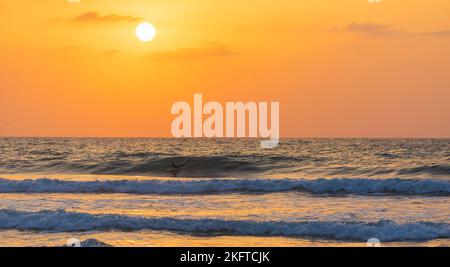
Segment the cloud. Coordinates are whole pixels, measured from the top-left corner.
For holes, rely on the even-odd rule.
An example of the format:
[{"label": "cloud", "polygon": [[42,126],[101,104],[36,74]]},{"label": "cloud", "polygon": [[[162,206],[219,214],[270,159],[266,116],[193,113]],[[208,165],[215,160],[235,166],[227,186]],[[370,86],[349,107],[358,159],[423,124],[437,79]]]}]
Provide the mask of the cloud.
[{"label": "cloud", "polygon": [[422,35],[435,36],[450,36],[450,30],[446,30],[442,31],[428,32],[422,33]]},{"label": "cloud", "polygon": [[219,46],[209,47],[186,48],[182,48],[175,50],[169,51],[155,52],[148,55],[148,59],[155,61],[187,61],[198,60],[207,58],[220,57],[226,57],[231,56],[237,54],[232,51],[226,46],[218,45]]},{"label": "cloud", "polygon": [[[388,36],[392,37],[405,36],[450,36],[450,30],[437,31],[431,32],[424,32],[420,33],[410,32],[399,30],[394,29],[393,25],[389,25],[370,23],[352,23],[347,25],[343,30],[347,32],[357,33],[362,34],[373,36]],[[339,29],[337,30],[341,30],[343,29]]]},{"label": "cloud", "polygon": [[387,25],[371,23],[351,23],[345,27],[345,31],[349,32],[367,34],[365,35],[380,36],[394,36],[405,35],[406,33],[402,31],[400,31],[393,29],[392,25]]},{"label": "cloud", "polygon": [[87,12],[80,15],[71,19],[72,22],[85,23],[105,23],[126,22],[134,22],[142,20],[142,18],[128,15],[122,15],[112,14],[101,16],[98,12],[94,11],[90,11],[92,12]]},{"label": "cloud", "polygon": [[113,50],[108,50],[101,53],[102,55],[106,56],[110,56],[117,55],[122,53],[122,51],[117,49],[111,49]]}]

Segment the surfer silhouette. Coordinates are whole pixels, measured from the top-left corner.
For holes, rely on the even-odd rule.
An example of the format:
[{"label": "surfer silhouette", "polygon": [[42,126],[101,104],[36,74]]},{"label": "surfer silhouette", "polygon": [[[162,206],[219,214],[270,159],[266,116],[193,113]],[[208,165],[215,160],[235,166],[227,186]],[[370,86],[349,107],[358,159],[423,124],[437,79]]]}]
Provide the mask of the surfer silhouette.
[{"label": "surfer silhouette", "polygon": [[170,166],[169,172],[172,173],[173,176],[176,177],[180,170],[189,163],[189,160],[186,160],[185,162],[181,164],[176,164],[174,161]]}]

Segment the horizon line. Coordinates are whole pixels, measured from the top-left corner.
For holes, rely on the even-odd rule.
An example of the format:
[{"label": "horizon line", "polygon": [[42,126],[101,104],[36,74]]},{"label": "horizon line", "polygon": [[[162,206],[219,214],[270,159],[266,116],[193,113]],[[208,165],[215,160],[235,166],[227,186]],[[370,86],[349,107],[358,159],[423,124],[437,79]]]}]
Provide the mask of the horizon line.
[{"label": "horizon line", "polygon": [[[205,137],[183,137],[161,136],[47,136],[43,135],[41,136],[37,135],[31,136],[4,136],[0,135],[0,138],[82,138],[86,139],[103,138],[112,138],[123,139],[121,138],[136,139],[267,139],[269,138],[257,137],[211,137],[213,138]],[[287,136],[283,137],[280,137],[280,139],[450,139],[450,137],[416,137],[412,136],[408,137],[402,136],[397,137],[393,136],[386,136],[382,137],[372,136],[363,137],[365,136],[358,137],[360,136]]]}]

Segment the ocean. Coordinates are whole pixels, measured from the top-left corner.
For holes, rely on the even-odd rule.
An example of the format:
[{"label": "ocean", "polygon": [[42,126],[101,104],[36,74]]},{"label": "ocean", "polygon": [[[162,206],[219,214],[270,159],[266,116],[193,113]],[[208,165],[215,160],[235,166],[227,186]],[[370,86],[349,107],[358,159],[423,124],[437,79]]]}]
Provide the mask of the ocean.
[{"label": "ocean", "polygon": [[93,238],[114,246],[365,246],[368,239],[377,238],[383,246],[450,246],[450,139],[281,139],[278,148],[262,149],[258,139],[87,138],[0,138],[0,246],[62,246],[71,238],[83,240]]}]

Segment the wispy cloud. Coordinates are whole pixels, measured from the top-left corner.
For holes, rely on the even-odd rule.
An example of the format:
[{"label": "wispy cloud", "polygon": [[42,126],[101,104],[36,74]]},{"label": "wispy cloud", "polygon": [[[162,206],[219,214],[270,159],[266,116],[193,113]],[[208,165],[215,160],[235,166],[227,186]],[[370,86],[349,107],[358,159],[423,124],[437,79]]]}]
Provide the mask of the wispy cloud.
[{"label": "wispy cloud", "polygon": [[180,48],[180,49],[168,51],[155,52],[148,55],[148,59],[155,61],[187,61],[198,60],[207,58],[220,57],[226,57],[231,56],[237,53],[231,50],[227,46],[221,45],[216,45],[218,46],[206,47]]},{"label": "wispy cloud", "polygon": [[428,32],[422,33],[422,35],[437,36],[450,36],[450,30],[446,30],[442,31]]},{"label": "wispy cloud", "polygon": [[415,32],[410,32],[396,29],[391,25],[380,24],[372,23],[352,23],[343,28],[338,28],[334,30],[337,30],[354,33],[363,34],[376,37],[377,36],[397,37],[402,36],[450,36],[450,30],[437,31],[423,32],[419,33]]},{"label": "wispy cloud", "polygon": [[345,31],[356,33],[360,33],[368,35],[377,36],[395,36],[408,34],[402,31],[396,30],[395,30],[392,25],[388,25],[371,23],[351,23],[345,27]]},{"label": "wispy cloud", "polygon": [[142,20],[142,18],[140,17],[136,17],[128,15],[120,15],[116,14],[100,15],[98,12],[94,11],[90,11],[92,12],[87,12],[75,17],[71,19],[72,22],[85,23],[105,23],[126,22],[134,22]]},{"label": "wispy cloud", "polygon": [[101,53],[102,55],[107,56],[112,56],[117,55],[122,53],[122,51],[117,49],[111,49],[113,50],[108,50]]}]

